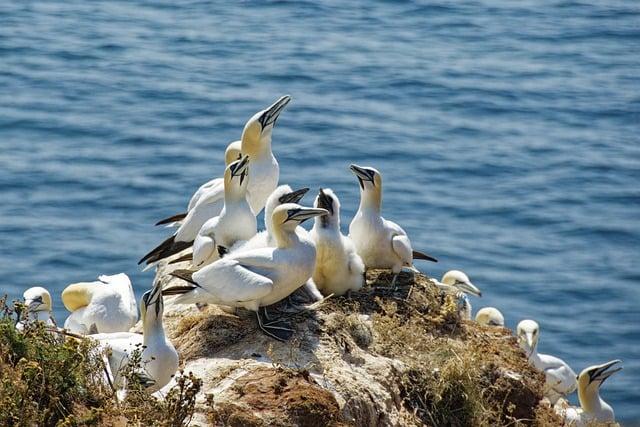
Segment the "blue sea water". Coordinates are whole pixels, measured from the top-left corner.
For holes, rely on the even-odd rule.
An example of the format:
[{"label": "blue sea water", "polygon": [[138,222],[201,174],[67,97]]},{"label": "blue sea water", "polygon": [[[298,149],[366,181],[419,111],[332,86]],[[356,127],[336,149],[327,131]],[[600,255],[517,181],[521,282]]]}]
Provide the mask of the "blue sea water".
[{"label": "blue sea water", "polygon": [[183,210],[196,186],[222,172],[222,151],[228,142],[239,138],[245,120],[284,93],[294,97],[274,129],[273,147],[281,166],[281,182],[296,186],[331,187],[341,196],[345,231],[358,203],[358,184],[348,169],[349,162],[376,166],[384,175],[384,215],[405,227],[416,247],[439,257],[440,264],[419,263],[421,270],[438,277],[448,269],[463,269],[485,293],[473,306],[499,306],[512,329],[523,318],[535,318],[541,325],[540,351],[560,356],[576,370],[620,357],[625,369],[603,385],[603,397],[613,405],[620,420],[632,425],[640,422],[640,7],[638,1],[475,1],[453,2],[392,1],[312,2],[272,1],[49,1],[0,1],[0,291],[16,299],[29,285],[42,284],[52,291],[57,319],[66,317],[58,295],[66,284],[124,271],[132,277],[138,296],[151,284],[153,273],[141,273],[135,262],[169,233],[152,225],[156,220]]}]

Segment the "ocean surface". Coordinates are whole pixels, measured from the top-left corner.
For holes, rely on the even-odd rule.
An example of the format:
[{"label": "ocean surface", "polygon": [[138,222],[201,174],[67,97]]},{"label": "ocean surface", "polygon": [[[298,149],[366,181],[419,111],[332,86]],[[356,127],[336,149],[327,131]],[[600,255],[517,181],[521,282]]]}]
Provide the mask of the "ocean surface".
[{"label": "ocean surface", "polygon": [[67,316],[58,296],[66,284],[124,271],[131,276],[138,296],[152,284],[153,272],[142,273],[135,262],[170,233],[152,225],[156,220],[183,210],[191,194],[201,183],[222,173],[222,154],[227,142],[239,139],[245,120],[284,94],[294,97],[274,128],[273,148],[281,167],[281,182],[313,189],[304,201],[310,205],[319,186],[333,188],[341,198],[344,231],[358,205],[358,183],[347,167],[351,162],[378,167],[384,178],[384,215],[403,225],[417,248],[437,256],[439,264],[418,262],[419,269],[438,278],[446,269],[463,269],[485,294],[472,300],[475,309],[489,304],[503,310],[509,328],[525,317],[537,320],[541,325],[540,351],[561,357],[576,370],[617,358],[623,359],[624,370],[606,382],[601,395],[614,406],[619,419],[631,425],[640,423],[640,44],[640,3],[636,1],[474,1],[470,2],[292,1],[53,1],[0,1],[0,292],[17,299],[27,287],[40,283],[51,290],[59,323]]}]

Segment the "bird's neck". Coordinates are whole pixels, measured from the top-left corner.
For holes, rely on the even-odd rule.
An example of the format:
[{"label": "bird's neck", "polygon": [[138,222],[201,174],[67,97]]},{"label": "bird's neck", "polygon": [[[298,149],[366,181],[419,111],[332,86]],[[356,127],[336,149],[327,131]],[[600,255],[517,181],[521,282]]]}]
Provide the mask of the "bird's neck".
[{"label": "bird's neck", "polygon": [[361,197],[360,201],[359,210],[363,212],[367,211],[371,212],[380,213],[381,209],[382,202],[381,195],[381,189],[377,187],[361,191]]},{"label": "bird's neck", "polygon": [[[157,317],[153,314],[148,314],[145,318],[143,322],[143,341],[144,345],[148,345],[152,340],[165,339],[165,333],[161,316]],[[156,308],[150,307],[153,311]]]},{"label": "bird's neck", "polygon": [[597,413],[601,411],[604,406],[609,406],[601,398],[599,394],[599,389],[597,388],[594,390],[589,388],[583,389],[579,388],[578,393],[579,401],[582,408],[586,413]]},{"label": "bird's neck", "polygon": [[257,141],[243,141],[241,144],[241,151],[243,155],[248,155],[252,163],[259,161],[272,156],[271,135],[266,136],[264,135]]},{"label": "bird's neck", "polygon": [[273,236],[275,239],[277,247],[283,249],[290,248],[294,246],[299,243],[299,239],[295,230],[293,231],[286,230],[281,227],[273,227]]},{"label": "bird's neck", "polygon": [[229,209],[233,209],[238,206],[241,206],[243,201],[248,205],[246,198],[246,188],[244,191],[240,190],[232,191],[224,191],[224,197],[225,207],[229,205]]}]

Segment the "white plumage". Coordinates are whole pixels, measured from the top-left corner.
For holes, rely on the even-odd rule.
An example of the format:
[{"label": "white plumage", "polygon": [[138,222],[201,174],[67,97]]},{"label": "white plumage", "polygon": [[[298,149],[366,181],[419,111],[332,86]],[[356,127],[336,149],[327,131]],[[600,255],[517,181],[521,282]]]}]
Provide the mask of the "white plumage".
[{"label": "white plumage", "polygon": [[555,404],[559,398],[575,392],[577,386],[576,375],[569,365],[562,360],[554,356],[537,353],[537,347],[539,336],[539,327],[536,321],[526,319],[521,321],[518,325],[516,333],[520,347],[524,350],[528,358],[530,364],[540,371],[544,373],[546,378],[544,393],[551,403]]},{"label": "white plumage", "polygon": [[87,334],[91,332],[118,332],[127,331],[137,322],[137,309],[135,297],[129,277],[123,273],[113,275],[102,275],[98,277],[98,281],[72,284],[66,287],[62,293],[62,302],[71,313],[65,322],[64,327],[71,332],[81,334]]},{"label": "white plumage", "polygon": [[[376,268],[391,269],[394,274],[394,285],[398,274],[404,268],[414,269],[413,264],[413,257],[417,252],[413,251],[411,244],[406,232],[397,224],[381,217],[382,191],[382,178],[379,172],[374,168],[357,166],[352,164],[351,169],[359,180],[361,191],[361,198],[358,210],[349,227],[349,236],[355,245],[357,251],[367,268]],[[421,253],[424,259],[436,260]]]},{"label": "white plumage", "polygon": [[246,194],[248,179],[250,173],[248,155],[232,163],[225,169],[224,184],[224,206],[219,215],[209,220],[203,225],[196,238],[193,245],[193,266],[198,269],[220,258],[219,246],[227,248],[239,241],[246,241],[255,235],[257,230],[257,224],[255,216],[246,199]]},{"label": "white plumage", "polygon": [[23,331],[28,324],[35,322],[44,322],[45,326],[56,327],[51,314],[52,303],[50,294],[44,287],[30,287],[23,293],[24,303],[26,307],[26,313],[16,325],[16,329],[19,331]]},{"label": "white plumage", "polygon": [[[307,219],[328,213],[323,209],[304,208],[296,204],[287,203],[277,207],[273,213],[273,233],[277,244],[276,248],[262,248],[232,253],[192,274],[188,272],[186,277],[179,271],[172,273],[191,282],[194,286],[170,288],[163,291],[167,295],[177,295],[175,303],[210,303],[243,308],[258,312],[259,308],[273,304],[285,298],[302,285],[311,277],[315,263],[315,247],[309,240],[299,238],[295,231],[298,224]],[[263,324],[258,314],[259,325],[268,334],[279,339],[287,339],[278,332],[285,328],[270,329],[268,324]]]},{"label": "white plumage", "polygon": [[340,203],[338,198],[331,189],[321,189],[314,203],[314,207],[326,209],[330,214],[315,218],[315,222],[309,236],[316,246],[316,264],[313,275],[313,281],[323,295],[342,295],[350,291],[356,291],[362,288],[365,282],[365,267],[363,261],[357,253],[355,246],[349,237],[343,235],[340,230]]},{"label": "white plumage", "polygon": [[160,286],[157,282],[153,289],[144,294],[140,303],[143,325],[143,335],[127,332],[105,333],[89,335],[89,337],[97,341],[106,354],[107,364],[110,372],[111,380],[117,387],[123,387],[122,369],[129,363],[129,359],[132,353],[137,350],[141,352],[141,367],[136,372],[148,392],[152,393],[160,389],[169,382],[177,370],[179,359],[178,354],[173,345],[166,337],[162,322],[164,306]]},{"label": "white plumage", "polygon": [[478,324],[490,326],[497,326],[504,327],[504,317],[501,312],[497,309],[493,307],[482,307],[476,314],[475,319]]}]

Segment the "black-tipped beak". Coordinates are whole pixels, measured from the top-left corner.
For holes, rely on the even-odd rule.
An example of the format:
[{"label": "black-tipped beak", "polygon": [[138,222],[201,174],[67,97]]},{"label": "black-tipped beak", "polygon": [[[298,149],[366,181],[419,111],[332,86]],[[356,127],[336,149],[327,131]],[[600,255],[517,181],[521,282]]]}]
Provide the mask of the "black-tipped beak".
[{"label": "black-tipped beak", "polygon": [[162,294],[161,290],[162,286],[157,281],[151,290],[146,291],[143,295],[142,300],[148,312],[148,307],[155,304],[156,308],[155,309],[157,316],[159,312],[162,304]]},{"label": "black-tipped beak", "polygon": [[356,175],[359,181],[361,187],[364,191],[364,182],[366,181],[370,182],[375,185],[374,180],[374,172],[371,170],[351,163],[350,167],[351,171]]},{"label": "black-tipped beak", "polygon": [[324,192],[322,188],[321,189],[320,187],[318,196],[317,201],[318,208],[326,209],[330,214],[331,215],[335,214],[334,213],[333,206],[333,202],[332,198],[325,193]]},{"label": "black-tipped beak", "polygon": [[276,102],[266,109],[258,119],[261,124],[263,129],[272,124],[275,125],[275,123],[280,114],[287,105],[291,100],[291,96],[286,95],[279,98]]},{"label": "black-tipped beak", "polygon": [[247,155],[232,163],[229,167],[231,168],[231,172],[233,177],[241,176],[246,170],[248,168],[249,160],[249,156]]},{"label": "black-tipped beak", "polygon": [[304,196],[309,190],[309,188],[303,188],[296,190],[289,193],[285,194],[279,198],[279,202],[282,204],[289,203],[298,203]]},{"label": "black-tipped beak", "polygon": [[296,209],[290,209],[288,212],[288,216],[285,222],[290,221],[297,221],[301,223],[308,219],[313,218],[317,216],[327,215],[328,211],[324,209],[314,208],[298,208]]},{"label": "black-tipped beak", "polygon": [[623,369],[622,366],[615,366],[622,362],[616,359],[606,363],[598,366],[592,369],[589,373],[590,378],[590,382],[599,381],[602,383],[612,375],[617,372]]}]

